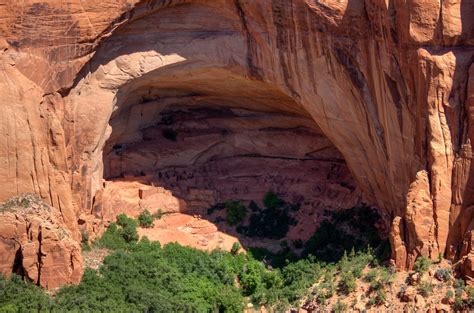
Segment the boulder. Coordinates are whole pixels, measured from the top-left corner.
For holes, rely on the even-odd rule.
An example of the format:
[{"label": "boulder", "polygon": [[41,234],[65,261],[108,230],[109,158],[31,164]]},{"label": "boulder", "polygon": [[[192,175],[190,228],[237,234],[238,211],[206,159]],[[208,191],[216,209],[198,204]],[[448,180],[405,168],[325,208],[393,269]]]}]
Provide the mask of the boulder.
[{"label": "boulder", "polygon": [[402,293],[401,291],[400,297],[401,301],[406,302],[411,302],[415,301],[415,297],[417,296],[417,292],[415,287],[411,286],[408,286]]}]

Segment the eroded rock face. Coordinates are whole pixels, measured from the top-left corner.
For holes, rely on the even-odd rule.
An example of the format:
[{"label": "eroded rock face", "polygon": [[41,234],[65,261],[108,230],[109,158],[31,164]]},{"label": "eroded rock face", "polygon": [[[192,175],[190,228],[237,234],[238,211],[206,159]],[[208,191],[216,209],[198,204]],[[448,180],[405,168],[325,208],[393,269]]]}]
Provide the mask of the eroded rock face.
[{"label": "eroded rock face", "polygon": [[[91,215],[103,192],[104,147],[118,138],[139,142],[143,140],[135,130],[153,126],[158,102],[176,98],[204,97],[211,104],[232,102],[232,107],[263,111],[288,111],[310,118],[343,156],[365,200],[378,206],[396,227],[392,236],[394,260],[408,267],[419,254],[435,257],[439,251],[454,259],[470,254],[471,208],[474,203],[472,159],[472,126],[474,30],[472,1],[376,1],[248,0],[88,1],[65,0],[6,4],[0,7],[0,16],[4,17],[0,82],[2,91],[0,125],[0,172],[6,179],[1,181],[0,200],[24,192],[35,192],[56,208],[77,240],[80,236],[77,220],[80,215]],[[141,127],[113,123],[115,117],[136,109],[138,104],[149,104],[139,119],[128,120]]]},{"label": "eroded rock face", "polygon": [[59,287],[64,284],[78,283],[82,275],[82,261],[80,245],[72,236],[66,225],[62,222],[62,218],[57,210],[47,205],[35,196],[27,195],[11,200],[1,206],[0,215],[0,273],[8,277],[13,273],[23,276],[45,288],[51,289]]}]

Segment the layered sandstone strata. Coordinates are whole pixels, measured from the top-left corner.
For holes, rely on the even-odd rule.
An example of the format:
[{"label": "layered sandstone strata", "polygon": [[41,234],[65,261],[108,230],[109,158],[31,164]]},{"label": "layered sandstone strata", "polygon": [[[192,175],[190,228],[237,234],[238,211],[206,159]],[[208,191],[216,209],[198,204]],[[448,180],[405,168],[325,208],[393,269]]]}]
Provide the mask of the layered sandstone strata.
[{"label": "layered sandstone strata", "polygon": [[[192,102],[202,103],[205,99],[175,99],[171,107],[160,101],[134,106],[134,113],[120,114],[111,121],[113,132],[104,150],[104,178],[111,181],[132,180],[145,182],[149,185],[167,187],[178,198],[185,200],[187,207],[179,211],[204,215],[207,208],[230,199],[260,202],[265,193],[272,190],[293,203],[300,203],[301,209],[315,212],[337,208],[350,208],[359,204],[360,192],[356,187],[342,156],[316,125],[312,119],[287,112],[257,112],[245,109],[235,109],[221,106],[203,107]],[[142,111],[154,105],[158,113],[153,124],[136,128],[138,123],[123,127],[124,131],[119,135],[114,132],[121,128],[114,125],[126,125],[130,121],[141,120]],[[182,100],[189,105],[176,105]],[[113,208],[106,208],[104,212],[112,212]]]},{"label": "layered sandstone strata", "polygon": [[[410,267],[420,253],[436,259],[441,252],[453,260],[471,255],[471,208],[474,204],[472,173],[472,120],[474,29],[472,1],[425,0],[389,1],[357,0],[228,0],[208,1],[204,0],[90,1],[65,0],[14,2],[0,6],[2,42],[0,141],[0,171],[5,179],[1,181],[0,198],[4,199],[23,192],[35,192],[56,208],[78,241],[79,237],[78,216],[94,213],[103,192],[103,152],[109,141],[124,133],[132,137],[139,133],[112,123],[114,118],[140,104],[165,98],[197,96],[208,98],[211,104],[232,102],[234,107],[264,111],[285,109],[311,118],[342,155],[365,199],[382,209],[386,221],[393,221],[392,243],[393,256],[400,268]],[[145,125],[154,114],[153,109],[132,122]]]}]

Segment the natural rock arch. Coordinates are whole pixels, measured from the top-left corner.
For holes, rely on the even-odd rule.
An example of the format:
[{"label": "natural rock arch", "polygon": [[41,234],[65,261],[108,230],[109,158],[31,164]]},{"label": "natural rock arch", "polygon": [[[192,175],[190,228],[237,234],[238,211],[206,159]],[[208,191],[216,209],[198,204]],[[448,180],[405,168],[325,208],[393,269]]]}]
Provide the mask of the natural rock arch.
[{"label": "natural rock arch", "polygon": [[[77,220],[90,213],[96,192],[101,189],[102,149],[110,132],[107,125],[121,94],[141,80],[166,74],[171,80],[178,72],[184,78],[193,71],[216,78],[230,76],[256,85],[263,84],[290,98],[309,115],[343,155],[366,199],[380,207],[393,222],[392,241],[393,256],[400,267],[410,267],[419,253],[436,259],[440,252],[451,258],[458,258],[470,253],[472,189],[471,142],[473,66],[473,26],[471,20],[472,5],[464,1],[455,4],[440,2],[426,8],[421,1],[410,1],[409,10],[399,1],[286,1],[282,0],[240,1],[223,0],[219,1],[130,1],[113,4],[80,3],[87,18],[78,13],[75,1],[67,8],[52,1],[24,8],[13,2],[0,10],[7,21],[2,27],[6,41],[1,42],[4,73],[1,82],[6,92],[1,104],[6,113],[3,118],[5,143],[0,155],[0,169],[14,184],[7,183],[0,193],[2,199],[23,192],[35,192],[59,210],[67,225],[79,240]],[[44,37],[50,25],[59,35]],[[60,17],[51,22],[52,11]],[[17,21],[15,12],[23,12]],[[23,99],[27,89],[30,97]]]},{"label": "natural rock arch", "polygon": [[[390,78],[390,68],[393,64],[392,56],[385,50],[380,59],[370,58],[360,67],[355,56],[343,46],[336,45],[331,34],[327,34],[319,27],[330,27],[327,22],[314,19],[306,7],[295,9],[274,2],[268,5],[258,4],[259,11],[272,13],[257,18],[248,14],[251,4],[237,4],[230,0],[217,3],[182,4],[176,6],[150,9],[148,13],[121,26],[101,44],[89,65],[90,71],[70,92],[66,99],[74,108],[76,125],[75,136],[78,140],[75,146],[76,165],[87,169],[80,186],[82,207],[91,207],[94,194],[101,189],[102,169],[102,149],[110,131],[106,126],[114,108],[118,110],[125,105],[122,101],[135,90],[146,84],[160,88],[188,89],[207,94],[224,95],[228,88],[228,97],[237,97],[236,88],[225,84],[237,84],[241,81],[257,90],[260,84],[292,99],[295,105],[307,112],[342,153],[368,200],[384,209],[387,218],[402,214],[405,206],[404,195],[419,166],[416,158],[406,159],[403,154],[413,155],[416,128],[413,122],[413,113],[407,106],[406,86],[399,86],[395,79]],[[382,48],[375,39],[360,36],[364,51],[369,55],[377,49],[387,49],[385,42]],[[296,14],[294,29],[282,23],[290,18],[290,14]],[[181,18],[188,22],[177,26]],[[430,245],[437,245],[432,237]]]}]

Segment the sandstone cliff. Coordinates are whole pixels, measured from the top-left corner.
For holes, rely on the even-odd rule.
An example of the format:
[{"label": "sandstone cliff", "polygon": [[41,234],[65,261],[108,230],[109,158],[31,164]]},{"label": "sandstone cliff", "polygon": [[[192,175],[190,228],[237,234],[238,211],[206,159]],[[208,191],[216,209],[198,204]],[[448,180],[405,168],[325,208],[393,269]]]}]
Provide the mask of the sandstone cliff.
[{"label": "sandstone cliff", "polygon": [[[434,0],[257,0],[135,0],[105,1],[49,1],[6,2],[0,8],[2,38],[1,42],[0,153],[0,200],[29,191],[36,193],[56,209],[76,240],[80,239],[78,216],[100,216],[103,188],[104,149],[144,140],[142,129],[156,125],[155,117],[163,107],[183,99],[206,106],[230,106],[264,112],[277,112],[310,118],[343,157],[366,201],[378,206],[393,229],[391,237],[393,258],[400,268],[411,267],[419,254],[435,258],[441,253],[454,260],[466,258],[465,273],[473,276],[472,215],[474,204],[474,170],[472,159],[474,88],[474,2],[468,1]],[[141,118],[130,119],[135,111]]]},{"label": "sandstone cliff", "polygon": [[0,229],[0,272],[8,275],[13,272],[26,277],[32,281],[46,288],[53,289],[67,283],[78,283],[82,275],[82,260],[79,243],[73,239],[70,232],[62,222],[59,212],[44,203],[34,195],[26,195],[21,197],[12,199],[0,207],[0,216],[1,220]]}]

